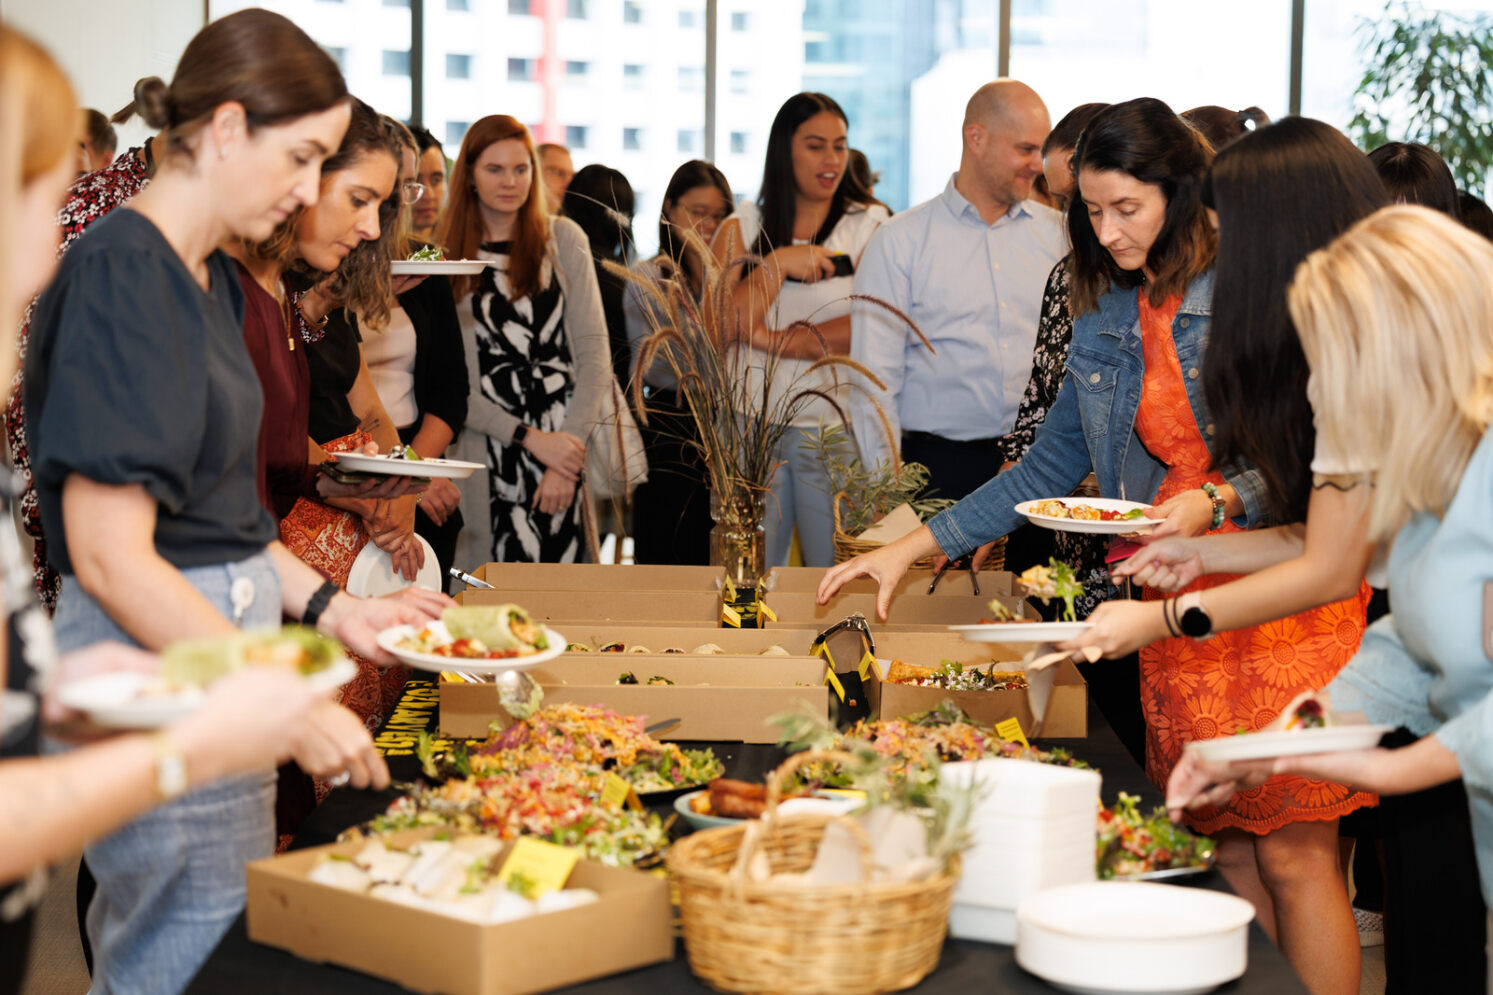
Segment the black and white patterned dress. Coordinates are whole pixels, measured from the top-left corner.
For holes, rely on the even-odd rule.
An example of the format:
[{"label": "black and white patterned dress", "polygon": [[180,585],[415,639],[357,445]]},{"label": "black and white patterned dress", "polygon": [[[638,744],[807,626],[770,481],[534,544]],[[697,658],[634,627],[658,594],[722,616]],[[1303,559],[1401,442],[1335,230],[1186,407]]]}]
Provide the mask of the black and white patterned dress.
[{"label": "black and white patterned dress", "polygon": [[[552,266],[546,261],[539,293],[509,301],[507,291],[507,263],[510,241],[483,243],[482,250],[497,257],[497,265],[487,267],[472,298],[476,327],[477,364],[476,385],[482,395],[534,429],[549,432],[561,430],[575,386],[574,364],[564,321],[564,295]],[[556,515],[544,514],[531,506],[546,467],[518,444],[505,444],[489,436],[486,440],[493,542],[492,559],[496,562],[579,562],[582,551],[582,501],[576,500]]]},{"label": "black and white patterned dress", "polygon": [[[1013,431],[1008,437],[1008,460],[1020,461],[1032,444],[1037,430],[1055,401],[1062,383],[1073,330],[1067,258],[1057,263],[1050,274],[1044,291],[1033,355],[1033,372],[1021,402]],[[1110,544],[1110,537],[1058,531],[1054,537],[1054,557],[1073,566],[1084,587],[1084,593],[1075,603],[1076,616],[1082,620],[1113,593],[1105,560]]]}]

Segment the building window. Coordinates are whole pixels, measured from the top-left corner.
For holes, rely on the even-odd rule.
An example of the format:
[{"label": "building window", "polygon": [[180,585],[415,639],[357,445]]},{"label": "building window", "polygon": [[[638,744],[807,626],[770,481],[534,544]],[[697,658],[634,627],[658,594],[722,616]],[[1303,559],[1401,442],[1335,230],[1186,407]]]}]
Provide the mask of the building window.
[{"label": "building window", "polygon": [[469,0],[446,0],[446,7],[448,11],[470,11]]},{"label": "building window", "polygon": [[408,76],[410,72],[410,50],[397,51],[393,50],[382,50],[382,75],[387,76]]},{"label": "building window", "polygon": [[590,63],[586,61],[565,61],[565,73],[568,78],[583,80],[588,77],[590,69]]},{"label": "building window", "polygon": [[473,56],[466,54],[457,54],[447,53],[446,58],[446,75],[448,79],[471,79]]},{"label": "building window", "polygon": [[750,87],[751,75],[750,70],[742,69],[733,69],[731,72],[731,92],[735,94],[745,94],[749,92]]},{"label": "building window", "polygon": [[744,32],[749,30],[750,26],[750,16],[748,12],[741,11],[731,13],[731,30],[737,32]]},{"label": "building window", "polygon": [[586,19],[588,15],[588,0],[567,0],[566,13],[566,18],[577,19]]},{"label": "building window", "polygon": [[445,145],[454,149],[459,147],[465,134],[470,127],[470,122],[460,121],[447,121],[446,127]]},{"label": "building window", "polygon": [[347,73],[346,59],[347,51],[345,47],[340,47],[322,46],[324,51],[334,60],[341,71],[345,74]]},{"label": "building window", "polygon": [[528,81],[533,78],[534,60],[521,58],[508,58],[508,81]]},{"label": "building window", "polygon": [[642,151],[642,128],[623,128],[623,147],[624,151]]},{"label": "building window", "polygon": [[382,0],[382,6],[386,7],[409,8],[410,4],[409,0]]},{"label": "building window", "polygon": [[623,9],[623,23],[632,24],[642,24],[642,10],[640,4],[634,0],[624,0]]},{"label": "building window", "polygon": [[623,69],[623,77],[626,88],[631,89],[641,89],[643,86],[645,67],[637,64],[624,64]]},{"label": "building window", "polygon": [[678,70],[678,88],[683,91],[694,91],[703,89],[704,83],[704,72],[703,67],[695,66],[680,66]]},{"label": "building window", "polygon": [[678,12],[678,26],[683,29],[693,29],[700,26],[701,12],[698,10],[684,9]]},{"label": "building window", "polygon": [[734,131],[730,133],[730,150],[732,154],[739,155],[745,155],[748,151],[748,134],[744,132]]},{"label": "building window", "polygon": [[508,13],[511,15],[531,15],[530,5],[532,0],[508,0]]},{"label": "building window", "polygon": [[703,133],[697,129],[680,129],[677,133],[677,151],[682,154],[698,154],[703,138]]},{"label": "building window", "polygon": [[584,126],[567,125],[566,130],[566,146],[573,150],[582,150],[588,147],[588,127]]}]

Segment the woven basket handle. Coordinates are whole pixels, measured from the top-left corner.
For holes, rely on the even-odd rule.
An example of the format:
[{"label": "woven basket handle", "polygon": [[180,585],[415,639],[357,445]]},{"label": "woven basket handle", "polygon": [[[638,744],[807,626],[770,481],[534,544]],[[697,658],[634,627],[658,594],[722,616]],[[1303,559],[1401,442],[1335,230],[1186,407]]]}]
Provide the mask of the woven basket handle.
[{"label": "woven basket handle", "polygon": [[837,492],[832,503],[833,521],[835,531],[843,533],[842,521],[841,517],[840,506],[842,501],[849,501],[847,493],[842,490]]},{"label": "woven basket handle", "polygon": [[[784,785],[790,775],[808,763],[825,760],[843,763],[853,761],[853,756],[844,750],[810,750],[791,756],[770,775],[767,782],[767,799],[759,833],[749,834],[748,852],[736,863],[738,888],[744,885],[746,870],[762,839],[773,829],[778,817],[777,811]],[[873,877],[872,844],[860,824],[847,816],[839,816],[831,820],[845,827],[857,843],[860,854],[862,885],[868,885]]]}]

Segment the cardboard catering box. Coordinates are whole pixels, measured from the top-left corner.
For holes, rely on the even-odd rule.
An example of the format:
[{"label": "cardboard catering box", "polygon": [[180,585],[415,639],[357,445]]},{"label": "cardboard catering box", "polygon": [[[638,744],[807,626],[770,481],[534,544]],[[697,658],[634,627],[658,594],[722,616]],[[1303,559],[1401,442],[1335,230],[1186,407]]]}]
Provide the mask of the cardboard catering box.
[{"label": "cardboard catering box", "polygon": [[[482,925],[315,883],[306,878],[326,853],[351,856],[365,844],[361,841],[306,849],[250,863],[247,869],[247,920],[250,940],[287,950],[307,960],[333,963],[395,982],[416,991],[460,995],[517,995],[545,991],[673,958],[667,880],[645,872],[609,867],[582,858],[571,874],[566,886],[593,889],[601,897],[593,904],[495,925]],[[437,833],[430,829],[395,834],[388,839],[392,845],[406,845]]]},{"label": "cardboard catering box", "polygon": [[[649,721],[679,718],[681,723],[659,735],[666,739],[773,743],[779,732],[765,721],[775,714],[804,707],[827,716],[829,691],[824,682],[825,664],[812,657],[702,656],[609,653],[605,654],[569,654],[527,672],[543,687],[545,704],[564,702],[604,706],[624,715],[646,716]],[[450,738],[483,738],[494,720],[503,728],[513,720],[500,708],[494,684],[443,680],[439,683],[440,733]],[[618,685],[616,681],[622,672],[632,672],[642,683],[656,675],[676,681],[675,685]]]},{"label": "cardboard catering box", "polygon": [[[873,713],[886,720],[925,711],[948,699],[982,725],[990,726],[1014,716],[1029,736],[1035,725],[1026,690],[1002,691],[951,691],[885,682],[875,670],[867,684],[867,697]],[[1020,670],[1018,663],[1030,644],[991,644],[966,642],[951,632],[918,634],[891,632],[877,635],[876,644],[878,663],[899,659],[918,666],[937,667],[943,658],[966,665],[993,663],[996,672]],[[1059,663],[1041,734],[1045,738],[1081,738],[1087,736],[1087,688],[1074,663]]]}]

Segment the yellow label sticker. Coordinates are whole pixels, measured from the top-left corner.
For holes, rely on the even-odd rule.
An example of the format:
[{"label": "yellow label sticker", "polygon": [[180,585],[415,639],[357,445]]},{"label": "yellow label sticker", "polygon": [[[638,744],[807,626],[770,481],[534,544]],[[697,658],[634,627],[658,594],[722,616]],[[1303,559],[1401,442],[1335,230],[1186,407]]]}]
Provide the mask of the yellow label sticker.
[{"label": "yellow label sticker", "polygon": [[860,678],[865,681],[870,671],[876,662],[874,656],[868,648],[863,653],[859,662],[858,669]]},{"label": "yellow label sticker", "polygon": [[631,786],[626,780],[614,773],[609,772],[605,775],[600,796],[601,802],[621,808],[626,803],[632,790]]},{"label": "yellow label sticker", "polygon": [[845,701],[846,693],[843,685],[836,674],[832,666],[826,668],[826,681],[835,691],[841,702]]},{"label": "yellow label sticker", "polygon": [[737,598],[737,592],[729,576],[726,576],[723,581],[722,589],[727,601],[734,602]]},{"label": "yellow label sticker", "polygon": [[866,801],[866,792],[858,789],[832,788],[821,788],[817,794],[853,800]]},{"label": "yellow label sticker", "polygon": [[995,727],[996,734],[1008,741],[1020,743],[1024,746],[1030,746],[1016,717],[1012,717],[999,723]]},{"label": "yellow label sticker", "polygon": [[758,601],[757,606],[758,612],[760,616],[770,621],[774,622],[778,621],[777,616],[765,601]]},{"label": "yellow label sticker", "polygon": [[728,625],[740,629],[742,620],[740,612],[728,604],[722,604],[722,620]]},{"label": "yellow label sticker", "polygon": [[580,857],[580,851],[540,840],[534,837],[522,836],[517,840],[499,872],[498,880],[506,886],[516,877],[526,896],[531,898],[562,889]]}]

